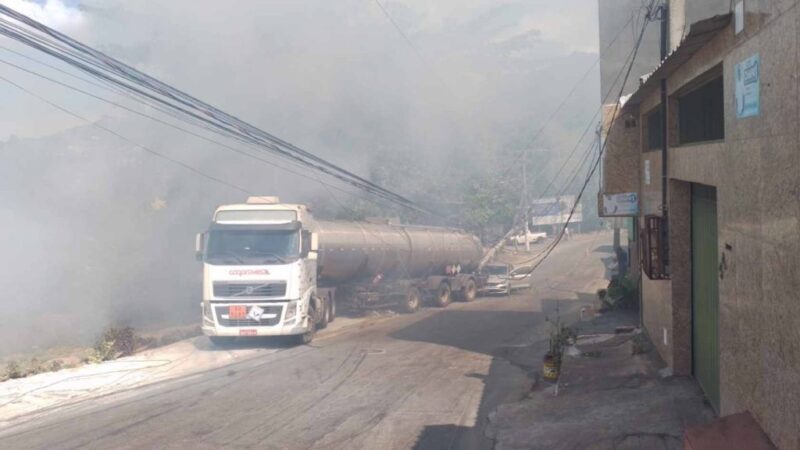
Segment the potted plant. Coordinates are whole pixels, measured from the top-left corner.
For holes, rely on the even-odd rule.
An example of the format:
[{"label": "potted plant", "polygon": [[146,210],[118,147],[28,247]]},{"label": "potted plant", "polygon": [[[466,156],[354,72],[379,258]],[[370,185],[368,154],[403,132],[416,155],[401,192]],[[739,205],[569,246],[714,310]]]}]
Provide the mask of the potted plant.
[{"label": "potted plant", "polygon": [[[571,329],[563,326],[558,315],[556,321],[551,323],[553,326],[550,335],[548,352],[543,356],[543,379],[551,381],[556,381],[559,376],[560,368],[564,346],[568,344],[573,337],[574,333]],[[548,317],[547,321],[550,322]]]}]

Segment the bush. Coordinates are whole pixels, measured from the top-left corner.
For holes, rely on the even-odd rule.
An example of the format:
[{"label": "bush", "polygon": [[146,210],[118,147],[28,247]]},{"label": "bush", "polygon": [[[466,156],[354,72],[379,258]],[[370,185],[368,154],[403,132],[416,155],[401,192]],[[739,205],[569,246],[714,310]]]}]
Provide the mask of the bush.
[{"label": "bush", "polygon": [[24,371],[19,363],[15,361],[9,361],[6,365],[5,374],[5,378],[10,379],[22,378],[26,375]]},{"label": "bush", "polygon": [[106,329],[94,345],[92,353],[88,359],[93,362],[98,362],[112,360],[120,357],[132,355],[138,346],[139,340],[132,327],[119,327],[111,326]]},{"label": "bush", "polygon": [[635,309],[638,305],[638,285],[637,280],[627,274],[620,282],[616,280],[609,284],[608,293],[608,303],[616,308],[627,309]]}]

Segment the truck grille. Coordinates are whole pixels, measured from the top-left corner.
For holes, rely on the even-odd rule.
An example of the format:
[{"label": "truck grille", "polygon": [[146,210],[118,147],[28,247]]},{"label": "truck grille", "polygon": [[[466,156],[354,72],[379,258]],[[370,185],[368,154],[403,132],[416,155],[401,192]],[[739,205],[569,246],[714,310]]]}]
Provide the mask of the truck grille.
[{"label": "truck grille", "polygon": [[229,327],[255,327],[272,326],[276,325],[280,322],[283,306],[278,305],[276,306],[259,306],[264,310],[264,314],[276,314],[276,318],[263,318],[259,321],[248,318],[242,319],[226,319],[221,316],[228,315],[228,306],[216,306],[215,310],[218,323],[222,326]]},{"label": "truck grille", "polygon": [[286,290],[286,282],[243,283],[214,282],[214,297],[280,297],[285,296]]}]

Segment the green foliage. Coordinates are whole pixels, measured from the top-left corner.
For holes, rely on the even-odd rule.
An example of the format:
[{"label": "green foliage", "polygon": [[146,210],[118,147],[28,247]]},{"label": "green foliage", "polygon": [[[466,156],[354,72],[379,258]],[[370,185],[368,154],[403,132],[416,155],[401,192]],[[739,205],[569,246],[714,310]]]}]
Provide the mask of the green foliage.
[{"label": "green foliage", "polygon": [[140,342],[132,327],[121,327],[109,326],[102,334],[96,342],[88,358],[88,362],[98,362],[112,360],[119,357],[133,355]]},{"label": "green foliage", "polygon": [[638,296],[638,281],[629,274],[620,280],[612,282],[608,289],[608,301],[611,306],[624,309],[628,309],[636,307]]}]

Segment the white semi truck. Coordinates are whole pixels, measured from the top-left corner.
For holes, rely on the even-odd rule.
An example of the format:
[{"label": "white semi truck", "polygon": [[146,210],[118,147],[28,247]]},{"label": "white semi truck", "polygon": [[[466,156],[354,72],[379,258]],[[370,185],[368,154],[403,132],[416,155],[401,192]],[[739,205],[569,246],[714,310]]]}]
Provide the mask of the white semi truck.
[{"label": "white semi truck", "polygon": [[336,302],[346,302],[356,309],[394,305],[405,312],[415,312],[425,300],[439,307],[446,307],[453,297],[468,302],[475,298],[483,280],[475,273],[484,250],[475,236],[457,229],[358,222],[321,221],[314,218],[310,209],[303,204],[283,204],[275,197],[250,197],[246,203],[219,206],[216,210],[208,230],[197,235],[196,244],[197,257],[203,264],[202,332],[217,344],[242,336],[296,336],[301,343],[310,343],[318,329],[324,328],[336,317]]}]

